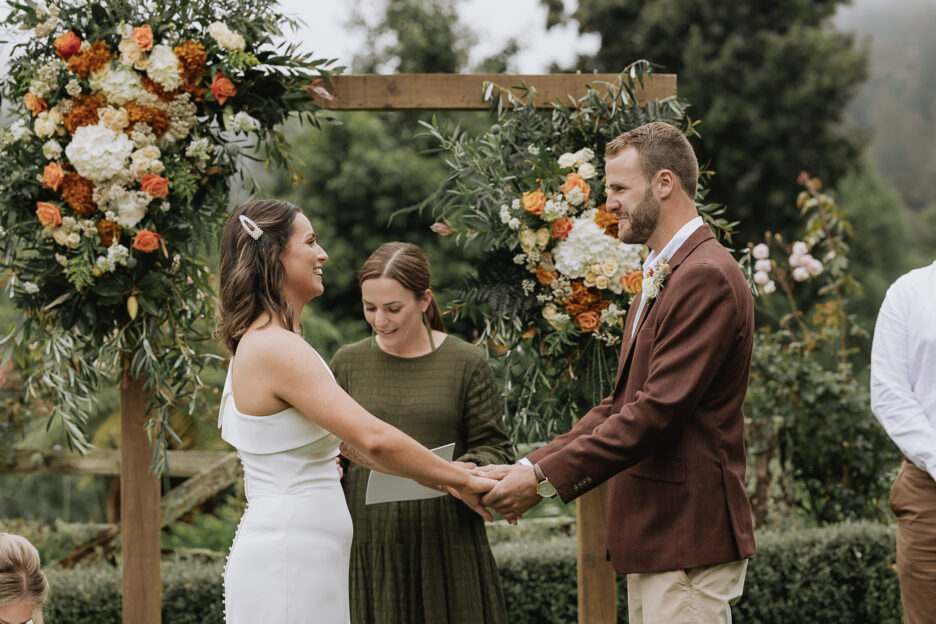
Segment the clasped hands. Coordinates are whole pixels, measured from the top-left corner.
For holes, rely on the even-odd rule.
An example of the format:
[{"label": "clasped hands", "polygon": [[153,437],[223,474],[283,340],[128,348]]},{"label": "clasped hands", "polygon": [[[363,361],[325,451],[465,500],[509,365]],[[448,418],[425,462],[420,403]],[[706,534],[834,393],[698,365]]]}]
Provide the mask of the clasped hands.
[{"label": "clasped hands", "polygon": [[489,521],[494,518],[486,508],[492,508],[512,524],[516,524],[523,514],[542,500],[536,489],[537,483],[533,467],[521,464],[476,466],[469,463],[453,462],[468,471],[477,479],[471,479],[468,485],[460,491],[449,492],[461,499],[470,507]]}]

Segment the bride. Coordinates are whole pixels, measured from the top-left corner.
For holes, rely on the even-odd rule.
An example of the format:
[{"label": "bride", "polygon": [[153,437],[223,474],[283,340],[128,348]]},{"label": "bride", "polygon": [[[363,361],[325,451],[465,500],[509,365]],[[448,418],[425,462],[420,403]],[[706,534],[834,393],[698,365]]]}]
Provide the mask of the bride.
[{"label": "bride", "polygon": [[236,448],[243,464],[248,505],[232,544],[224,574],[225,618],[229,624],[262,622],[344,624],[349,622],[348,572],[352,527],[334,460],[341,440],[380,469],[453,493],[486,519],[492,519],[478,498],[495,483],[446,462],[403,433],[366,412],[340,388],[320,355],[299,335],[299,319],[303,305],[324,292],[322,266],[327,258],[307,217],[291,203],[275,200],[259,200],[240,206],[229,218],[221,239],[219,281],[219,321],[216,334],[231,356],[218,419],[222,438]]}]

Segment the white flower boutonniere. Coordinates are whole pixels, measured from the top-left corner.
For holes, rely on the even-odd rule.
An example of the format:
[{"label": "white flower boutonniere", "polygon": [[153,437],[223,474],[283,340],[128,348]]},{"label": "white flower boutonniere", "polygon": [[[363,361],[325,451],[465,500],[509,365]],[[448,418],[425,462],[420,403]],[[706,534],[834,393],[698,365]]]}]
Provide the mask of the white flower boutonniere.
[{"label": "white flower boutonniere", "polygon": [[668,262],[668,258],[662,257],[656,265],[647,271],[642,282],[642,291],[646,300],[651,300],[657,297],[671,271]]}]

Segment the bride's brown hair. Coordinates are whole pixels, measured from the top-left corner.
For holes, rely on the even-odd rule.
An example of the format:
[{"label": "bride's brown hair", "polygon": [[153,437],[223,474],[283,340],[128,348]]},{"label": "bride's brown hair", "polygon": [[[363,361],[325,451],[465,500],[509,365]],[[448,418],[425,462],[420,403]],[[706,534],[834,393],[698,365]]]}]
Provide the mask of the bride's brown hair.
[{"label": "bride's brown hair", "polygon": [[[399,242],[390,242],[382,245],[372,254],[364,264],[358,275],[359,285],[367,280],[384,277],[393,279],[415,294],[417,300],[421,299],[431,284],[431,275],[428,261],[419,247],[411,243]],[[439,306],[434,296],[430,296],[430,303],[425,315],[430,327],[435,330],[447,332]]]},{"label": "bride's brown hair", "polygon": [[[280,258],[287,248],[296,216],[301,211],[294,205],[285,201],[269,199],[249,202],[238,207],[229,217],[221,237],[219,268],[218,320],[215,335],[230,354],[234,355],[240,340],[252,322],[265,312],[271,321],[276,318],[284,327],[293,328],[296,312],[281,291],[285,282],[285,270]],[[255,239],[240,220],[241,215],[253,221],[262,233]]]}]

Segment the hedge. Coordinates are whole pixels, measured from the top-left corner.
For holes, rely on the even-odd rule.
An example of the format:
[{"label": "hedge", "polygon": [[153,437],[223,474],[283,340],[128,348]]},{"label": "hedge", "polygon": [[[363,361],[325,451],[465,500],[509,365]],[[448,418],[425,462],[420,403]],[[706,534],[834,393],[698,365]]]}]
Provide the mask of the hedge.
[{"label": "hedge", "polygon": [[[900,624],[902,619],[895,563],[895,527],[868,523],[849,523],[818,529],[759,534],[758,553],[749,564],[743,597],[733,610],[736,623],[765,624],[803,622],[818,624],[849,623]],[[514,624],[563,624],[576,622],[575,540],[566,536],[543,542],[507,542],[494,546],[508,609],[508,621]],[[120,571],[103,565],[66,571],[48,570],[53,595],[45,618],[51,624],[120,624]],[[163,622],[170,624],[219,624],[224,620],[221,581],[223,563],[179,561],[163,564]],[[623,576],[619,583],[619,622],[626,622],[626,590]]]}]

